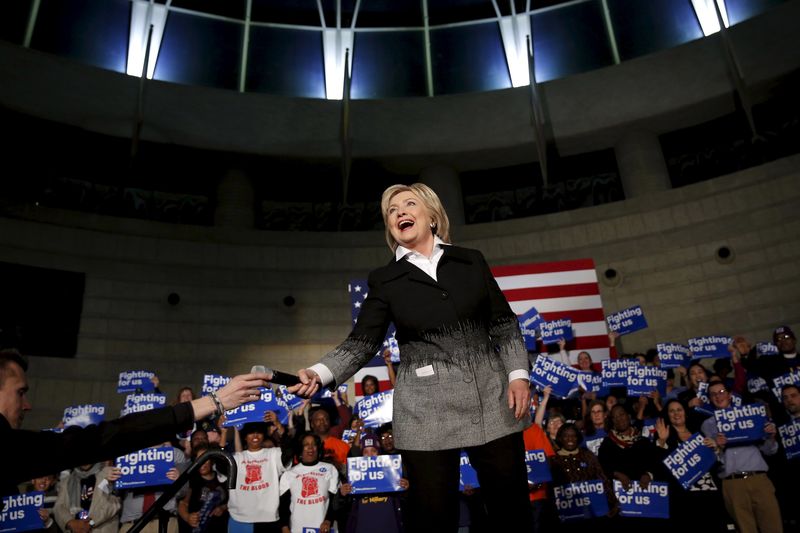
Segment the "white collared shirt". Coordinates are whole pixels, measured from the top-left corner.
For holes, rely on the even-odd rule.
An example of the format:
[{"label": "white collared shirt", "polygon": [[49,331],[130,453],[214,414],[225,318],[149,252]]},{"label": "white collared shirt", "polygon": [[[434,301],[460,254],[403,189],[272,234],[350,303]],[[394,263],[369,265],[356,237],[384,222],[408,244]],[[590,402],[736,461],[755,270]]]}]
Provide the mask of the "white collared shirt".
[{"label": "white collared shirt", "polygon": [[430,258],[422,254],[399,245],[395,252],[396,261],[400,261],[404,258],[410,263],[424,272],[435,281],[438,281],[437,276],[437,268],[444,251],[443,246],[449,244],[442,241],[438,236],[434,236],[434,241],[433,250]]}]

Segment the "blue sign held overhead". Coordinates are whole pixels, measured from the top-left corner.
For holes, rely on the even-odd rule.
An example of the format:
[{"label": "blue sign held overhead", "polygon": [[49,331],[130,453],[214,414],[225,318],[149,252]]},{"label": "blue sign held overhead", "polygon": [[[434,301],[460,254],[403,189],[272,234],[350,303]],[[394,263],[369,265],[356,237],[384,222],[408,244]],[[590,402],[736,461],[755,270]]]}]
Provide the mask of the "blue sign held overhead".
[{"label": "blue sign held overhead", "polygon": [[572,367],[541,354],[537,357],[530,374],[530,379],[532,383],[543,389],[548,385],[552,386],[552,394],[560,398],[565,398],[573,392],[578,390],[578,371]]},{"label": "blue sign held overhead", "polygon": [[667,372],[661,368],[647,365],[643,365],[638,363],[628,368],[627,386],[628,396],[649,396],[651,392],[657,391],[663,399],[666,394],[666,386]]},{"label": "blue sign held overhead", "polygon": [[234,409],[225,412],[225,421],[222,427],[231,427],[252,422],[263,422],[266,411],[276,411],[282,423],[286,423],[284,419],[288,420],[288,414],[285,408],[278,403],[273,390],[265,388],[260,388],[260,398],[255,401],[246,403]]},{"label": "blue sign held overhead", "polygon": [[702,336],[688,339],[688,345],[694,359],[709,358],[719,358],[730,357],[729,347],[732,343],[732,337],[728,336]]},{"label": "blue sign held overhead", "polygon": [[772,390],[774,394],[779,401],[782,401],[782,388],[788,385],[800,385],[800,369],[796,369],[786,374],[773,378],[773,385]]},{"label": "blue sign held overhead", "polygon": [[105,405],[101,404],[85,404],[72,406],[65,408],[63,418],[64,427],[74,426],[85,427],[92,425],[96,425],[103,421],[105,417]]},{"label": "blue sign held overhead", "polygon": [[151,380],[155,375],[153,372],[142,370],[136,370],[134,371],[126,371],[120,372],[118,382],[117,392],[121,393],[141,391],[142,392],[150,392],[156,388]]},{"label": "blue sign held overhead", "polygon": [[207,396],[211,392],[215,392],[226,385],[231,379],[230,377],[217,374],[205,374],[203,380],[201,392],[202,396]]},{"label": "blue sign held overhead", "polygon": [[585,391],[595,393],[596,397],[608,396],[609,392],[608,388],[603,386],[603,378],[601,373],[590,371],[578,371],[578,378],[579,387]]},{"label": "blue sign held overhead", "polygon": [[626,387],[628,384],[628,373],[631,366],[638,364],[637,360],[625,359],[607,359],[601,361],[601,366],[602,386],[607,388],[616,387]]},{"label": "blue sign held overhead", "polygon": [[768,356],[777,355],[780,353],[776,345],[772,343],[767,341],[766,341],[756,343],[757,355],[760,356]]},{"label": "blue sign held overhead", "polygon": [[662,368],[675,368],[688,365],[692,357],[689,347],[678,343],[658,343],[656,346],[659,359],[659,363]]},{"label": "blue sign held overhead", "polygon": [[563,318],[552,321],[541,323],[541,339],[544,344],[552,344],[557,343],[561,339],[568,341],[572,340],[574,336],[571,319],[567,318]]},{"label": "blue sign held overhead", "polygon": [[610,332],[615,332],[622,336],[648,327],[644,314],[640,306],[634,306],[615,313],[609,314],[606,319]]},{"label": "blue sign held overhead", "polygon": [[148,411],[166,406],[166,395],[152,392],[153,393],[137,394],[131,394],[126,397],[124,405],[120,412],[120,416],[125,416],[132,413]]},{"label": "blue sign held overhead", "polygon": [[400,455],[377,455],[379,456],[353,457],[347,459],[347,468],[348,480],[352,487],[352,494],[358,494],[404,491],[400,486],[400,480],[402,476],[402,460]]},{"label": "blue sign held overhead", "polygon": [[528,311],[518,316],[521,331],[528,351],[536,351],[537,347],[537,339],[540,335],[541,324],[545,321],[535,307],[531,307]]}]

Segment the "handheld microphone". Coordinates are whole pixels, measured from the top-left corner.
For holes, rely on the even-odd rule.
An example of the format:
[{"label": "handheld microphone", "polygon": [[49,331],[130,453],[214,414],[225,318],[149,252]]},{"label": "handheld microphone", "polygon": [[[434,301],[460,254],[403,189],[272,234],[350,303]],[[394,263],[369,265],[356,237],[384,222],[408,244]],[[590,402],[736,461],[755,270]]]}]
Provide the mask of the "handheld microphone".
[{"label": "handheld microphone", "polygon": [[292,386],[300,383],[299,378],[295,375],[282,372],[271,369],[262,365],[254,365],[251,370],[251,373],[266,373],[270,382],[280,385],[288,386]]}]

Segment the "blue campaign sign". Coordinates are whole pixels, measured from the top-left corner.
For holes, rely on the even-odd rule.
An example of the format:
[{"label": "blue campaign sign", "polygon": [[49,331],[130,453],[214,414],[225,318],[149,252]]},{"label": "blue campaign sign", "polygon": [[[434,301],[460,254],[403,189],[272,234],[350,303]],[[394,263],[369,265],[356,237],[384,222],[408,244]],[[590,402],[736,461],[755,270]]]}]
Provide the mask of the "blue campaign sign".
[{"label": "blue campaign sign", "polygon": [[348,385],[349,384],[346,383],[339,385],[337,389],[337,393],[341,396],[347,394],[348,390]]},{"label": "blue campaign sign", "polygon": [[603,379],[601,373],[592,371],[580,371],[579,369],[577,376],[579,387],[586,391],[595,393],[597,397],[607,396],[609,392],[607,387],[603,386]]},{"label": "blue campaign sign", "polygon": [[525,459],[527,470],[528,482],[532,484],[538,484],[552,481],[552,478],[546,453],[542,448],[535,450],[526,450],[525,455]]},{"label": "blue campaign sign", "polygon": [[402,461],[400,455],[377,455],[379,456],[352,457],[347,459],[347,468],[348,480],[352,487],[352,494],[358,494],[392,492],[402,491],[400,480],[402,476]]},{"label": "blue campaign sign", "polygon": [[231,427],[250,422],[263,422],[266,411],[273,410],[280,412],[285,410],[277,404],[272,390],[265,388],[259,388],[261,394],[259,399],[255,401],[246,403],[234,409],[225,412],[225,421],[222,427]]},{"label": "blue campaign sign", "polygon": [[121,409],[120,416],[125,416],[132,413],[148,411],[166,406],[166,394],[154,393],[136,394],[127,395],[125,401],[123,408]]},{"label": "blue campaign sign", "polygon": [[22,494],[6,496],[2,498],[2,511],[0,511],[0,532],[17,532],[43,529],[43,523],[38,513],[38,509],[42,508],[44,504],[44,492],[36,491]]},{"label": "blue campaign sign", "polygon": [[554,487],[555,502],[560,520],[565,521],[575,520],[606,516],[609,510],[602,480],[591,480],[562,485]]},{"label": "blue campaign sign", "polygon": [[287,391],[287,387],[283,385],[279,385],[278,388],[279,393],[278,395],[285,406],[289,410],[293,410],[298,408],[303,405],[304,399],[296,395],[292,394]]},{"label": "blue campaign sign", "polygon": [[757,375],[753,375],[749,374],[746,381],[747,387],[748,392],[752,394],[762,391],[770,391],[766,381],[763,377]]},{"label": "blue campaign sign", "polygon": [[364,422],[364,426],[370,428],[375,428],[385,423],[392,421],[393,405],[393,390],[388,390],[364,397],[355,404],[354,409],[354,413]]},{"label": "blue campaign sign", "polygon": [[597,430],[593,435],[586,437],[582,443],[582,446],[586,448],[596,455],[598,456],[599,448],[607,434],[605,430],[601,428]]},{"label": "blue campaign sign", "polygon": [[620,504],[620,511],[622,516],[631,517],[654,518],[669,519],[669,492],[667,483],[657,482],[651,482],[646,489],[642,488],[638,481],[633,481],[627,491],[623,489],[622,484],[617,480],[613,480],[616,497]]},{"label": "blue campaign sign", "polygon": [[116,466],[122,470],[122,475],[115,483],[115,488],[120,489],[171,484],[172,480],[166,477],[167,472],[175,466],[174,457],[174,448],[170,446],[161,446],[140,450],[117,458]]},{"label": "blue campaign sign", "polygon": [[728,348],[732,343],[732,337],[726,336],[702,336],[688,339],[688,345],[694,359],[709,358],[718,358],[731,357]]},{"label": "blue campaign sign", "polygon": [[387,336],[386,340],[384,342],[384,349],[388,348],[390,351],[390,361],[393,363],[400,363],[400,352],[399,345],[396,339],[396,331],[392,331],[391,335]]},{"label": "blue campaign sign", "polygon": [[637,361],[628,359],[607,359],[601,361],[601,366],[602,386],[607,388],[616,387],[626,387],[628,383],[628,368],[637,364]]},{"label": "blue campaign sign", "polygon": [[215,374],[205,374],[203,380],[201,392],[203,396],[209,395],[212,391],[214,392],[223,387],[229,382],[231,378],[223,375]]},{"label": "blue campaign sign", "polygon": [[541,326],[544,321],[540,314],[535,307],[531,307],[528,311],[518,316],[520,327],[525,343],[527,350],[532,351],[536,351],[537,345],[537,338],[540,333]]},{"label": "blue campaign sign", "polygon": [[552,394],[560,398],[565,398],[578,389],[578,371],[574,368],[552,359],[542,354],[537,357],[530,374],[530,381],[543,389],[548,385],[552,385]]},{"label": "blue campaign sign", "polygon": [[466,452],[462,450],[460,454],[460,470],[459,489],[462,493],[467,486],[474,488],[480,488],[476,470],[472,466],[469,460],[469,458]]},{"label": "blue campaign sign", "polygon": [[682,443],[662,461],[666,467],[684,489],[688,489],[710,470],[716,461],[716,456],[713,450],[704,444],[704,436],[700,433],[696,433]]},{"label": "blue campaign sign", "polygon": [[727,446],[761,440],[765,437],[764,427],[768,420],[765,405],[752,404],[737,406],[732,406],[725,409],[716,409],[714,414],[718,431],[724,434],[727,440]]},{"label": "blue campaign sign", "polygon": [[793,421],[778,427],[778,431],[781,438],[787,459],[793,459],[800,456],[800,419],[793,419]]},{"label": "blue campaign sign", "polygon": [[557,343],[559,339],[563,339],[567,341],[573,340],[574,336],[571,319],[567,318],[557,319],[557,320],[548,322],[546,321],[541,323],[541,339],[544,344],[550,344]]},{"label": "blue campaign sign", "polygon": [[352,444],[354,440],[356,432],[355,430],[345,429],[347,430],[343,430],[341,440],[349,444]]},{"label": "blue campaign sign", "polygon": [[658,419],[656,418],[647,418],[642,421],[641,436],[650,440],[655,440],[657,436],[656,423]]},{"label": "blue campaign sign", "polygon": [[766,341],[761,341],[756,344],[757,354],[759,356],[767,356],[778,355],[779,351],[776,345],[770,342]]},{"label": "blue campaign sign", "polygon": [[143,370],[138,370],[136,371],[126,371],[120,372],[118,382],[117,392],[120,393],[141,391],[142,392],[151,392],[156,388],[150,379],[156,375],[152,372]]},{"label": "blue campaign sign", "polygon": [[656,346],[659,359],[659,363],[662,368],[675,368],[688,365],[692,357],[689,347],[678,343],[658,343]]},{"label": "blue campaign sign", "polygon": [[64,427],[74,426],[85,427],[98,424],[104,420],[105,416],[105,405],[101,404],[85,404],[72,406],[65,408],[63,418]]},{"label": "blue campaign sign", "polygon": [[634,306],[624,310],[610,314],[605,318],[611,332],[615,332],[622,336],[648,327],[644,314],[640,306]]},{"label": "blue campaign sign", "polygon": [[630,366],[628,370],[627,384],[628,396],[647,396],[653,391],[657,390],[662,398],[666,395],[666,387],[667,371],[658,367],[647,365],[643,365],[637,362],[637,364]]},{"label": "blue campaign sign", "polygon": [[782,388],[788,385],[800,385],[800,368],[797,368],[792,371],[772,379],[773,385],[772,390],[778,400],[782,402]]}]

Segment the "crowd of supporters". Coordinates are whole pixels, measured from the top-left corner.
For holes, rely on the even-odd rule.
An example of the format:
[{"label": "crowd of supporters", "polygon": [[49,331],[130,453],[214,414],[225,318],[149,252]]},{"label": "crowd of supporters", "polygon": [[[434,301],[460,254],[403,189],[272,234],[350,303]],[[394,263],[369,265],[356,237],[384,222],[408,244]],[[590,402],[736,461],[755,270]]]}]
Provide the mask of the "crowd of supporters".
[{"label": "crowd of supporters", "polygon": [[[759,356],[747,338],[733,337],[729,358],[691,361],[688,366],[669,369],[666,395],[628,396],[625,387],[613,387],[603,395],[581,389],[565,398],[555,398],[549,386],[533,395],[534,422],[523,434],[527,450],[541,450],[547,455],[552,481],[529,485],[534,531],[575,530],[596,527],[627,531],[705,531],[777,532],[799,530],[795,483],[800,458],[787,458],[777,427],[800,419],[800,390],[797,383],[779,386],[780,398],[772,391],[773,379],[799,370],[795,334],[787,325],[776,328],[772,339],[779,353]],[[235,489],[228,489],[226,464],[206,461],[145,530],[156,531],[161,522],[172,532],[260,531],[301,533],[306,530],[387,533],[403,531],[404,495],[415,488],[401,477],[399,491],[355,495],[346,470],[349,456],[403,455],[393,443],[391,422],[371,429],[355,416],[346,392],[336,391],[329,400],[306,400],[283,422],[276,412],[267,411],[263,421],[227,428],[223,418],[199,421],[193,430],[163,445],[174,447],[175,467],[166,475],[173,480],[194,460],[210,450],[223,449],[233,454],[238,473]],[[25,489],[45,492],[45,507],[40,511],[43,529],[81,533],[128,531],[166,488],[116,489],[120,472],[110,460],[35,479]],[[560,524],[553,489],[566,484],[600,479],[609,510],[603,517],[590,515]],[[733,405],[764,404],[768,415],[763,441],[729,445],[724,433],[719,432],[712,412]],[[658,519],[623,516],[612,484],[616,481],[626,488],[636,483],[645,488],[652,482],[665,482],[669,489],[669,518]],[[664,465],[665,456],[700,432],[718,462],[689,488],[682,487]],[[493,531],[483,507],[480,488],[466,485],[462,493],[460,526],[464,532]],[[612,335],[612,356],[637,359],[644,365],[659,366],[657,350],[639,354],[616,354]],[[599,372],[599,367],[585,351],[577,355],[575,367],[585,372]],[[369,375],[361,381],[364,396],[378,393],[378,379]],[[175,402],[191,400],[195,392],[187,386],[178,391]],[[564,342],[549,356],[569,363]]]}]

